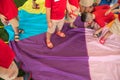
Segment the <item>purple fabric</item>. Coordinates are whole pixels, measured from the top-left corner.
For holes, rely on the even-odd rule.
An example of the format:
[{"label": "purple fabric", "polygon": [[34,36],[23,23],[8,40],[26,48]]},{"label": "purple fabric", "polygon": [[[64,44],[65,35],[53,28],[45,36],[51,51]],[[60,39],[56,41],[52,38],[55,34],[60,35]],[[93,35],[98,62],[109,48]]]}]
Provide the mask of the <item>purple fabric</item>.
[{"label": "purple fabric", "polygon": [[[65,24],[63,30],[66,34],[67,35],[66,38],[61,38],[57,36],[54,34],[52,37],[52,41],[55,46],[53,49],[50,49],[46,47],[45,40],[45,33],[22,40],[18,42],[13,42],[15,41],[10,42],[10,44],[11,48],[15,51],[17,60],[23,63],[23,69],[28,72],[32,72],[32,74],[33,80],[90,80],[89,66],[88,61],[88,54],[86,44],[84,27],[83,29],[83,24],[81,21],[79,22],[78,20],[73,24],[78,25],[79,25],[79,28],[73,29],[69,28],[69,24]],[[76,18],[80,20],[80,19],[80,17]]]}]

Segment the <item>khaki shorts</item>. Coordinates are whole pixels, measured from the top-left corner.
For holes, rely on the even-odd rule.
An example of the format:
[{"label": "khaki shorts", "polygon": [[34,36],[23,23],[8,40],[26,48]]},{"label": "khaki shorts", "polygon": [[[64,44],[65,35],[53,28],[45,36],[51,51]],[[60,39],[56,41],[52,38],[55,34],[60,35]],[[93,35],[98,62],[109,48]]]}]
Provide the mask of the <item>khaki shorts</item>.
[{"label": "khaki shorts", "polygon": [[[67,19],[66,20],[71,23],[74,22],[79,13],[80,9],[80,8],[75,7],[74,5],[70,4],[70,7],[72,11],[73,12],[69,14],[67,11]],[[71,18],[71,16],[72,16],[72,17]]]},{"label": "khaki shorts", "polygon": [[[0,70],[3,70],[1,71],[0,72],[0,78],[2,78],[6,80],[12,80],[16,78],[18,74],[18,68],[15,63],[14,61],[13,61],[8,69],[4,68],[5,67],[0,67]],[[9,77],[10,76],[12,77]]]},{"label": "khaki shorts", "polygon": [[[66,20],[71,23],[73,23],[78,15],[79,13],[79,9],[75,9],[75,11],[74,9],[72,13],[70,17],[69,13],[68,15],[67,13],[67,19]],[[71,17],[71,16],[73,16],[73,18]]]},{"label": "khaki shorts", "polygon": [[120,22],[118,18],[116,18],[114,22],[110,28],[110,31],[115,34],[120,35]]},{"label": "khaki shorts", "polygon": [[56,29],[56,28],[61,31],[63,27],[64,23],[64,17],[63,19],[57,20],[51,20],[52,22],[52,27],[50,29],[49,26],[47,32],[52,33],[54,33]]}]

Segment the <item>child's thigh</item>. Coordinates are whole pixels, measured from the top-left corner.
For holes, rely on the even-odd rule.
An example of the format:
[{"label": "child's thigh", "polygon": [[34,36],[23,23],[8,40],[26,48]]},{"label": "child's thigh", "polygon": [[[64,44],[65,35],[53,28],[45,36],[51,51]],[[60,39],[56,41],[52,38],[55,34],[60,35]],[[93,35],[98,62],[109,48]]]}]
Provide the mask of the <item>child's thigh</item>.
[{"label": "child's thigh", "polygon": [[63,27],[64,23],[64,18],[60,20],[59,21],[57,25],[58,28]]},{"label": "child's thigh", "polygon": [[16,78],[18,74],[18,69],[15,63],[13,61],[8,69],[7,69],[3,67],[0,67],[2,70],[2,72],[0,72],[0,77],[6,80],[12,80]]},{"label": "child's thigh", "polygon": [[57,23],[59,23],[55,20],[52,20],[52,27],[48,27],[48,28],[47,32],[52,33],[54,33],[56,29]]},{"label": "child's thigh", "polygon": [[18,19],[16,18],[14,18],[10,20],[9,21],[13,27],[18,27],[19,26]]}]

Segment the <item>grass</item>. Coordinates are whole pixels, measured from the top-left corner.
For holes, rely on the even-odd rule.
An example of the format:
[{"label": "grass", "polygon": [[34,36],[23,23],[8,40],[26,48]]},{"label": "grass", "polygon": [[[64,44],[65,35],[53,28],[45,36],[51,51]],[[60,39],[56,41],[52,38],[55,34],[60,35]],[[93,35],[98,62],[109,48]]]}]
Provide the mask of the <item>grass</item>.
[{"label": "grass", "polygon": [[[27,0],[14,0],[17,7],[19,7],[23,5]],[[25,73],[21,72],[21,69],[19,75],[23,75]],[[0,26],[4,26],[3,25],[0,20]],[[2,79],[0,78],[0,80],[4,80]],[[0,31],[0,33],[1,33],[1,32]]]}]

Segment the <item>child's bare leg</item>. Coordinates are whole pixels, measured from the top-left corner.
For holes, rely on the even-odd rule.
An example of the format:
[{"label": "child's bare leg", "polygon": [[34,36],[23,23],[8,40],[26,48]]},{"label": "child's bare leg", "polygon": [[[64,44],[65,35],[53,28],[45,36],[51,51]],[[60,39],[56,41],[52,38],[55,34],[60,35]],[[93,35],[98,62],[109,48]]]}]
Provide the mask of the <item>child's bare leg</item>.
[{"label": "child's bare leg", "polygon": [[64,33],[60,30],[58,30],[56,34],[60,37],[64,38],[66,36],[65,33]]},{"label": "child's bare leg", "polygon": [[15,33],[15,34],[19,34],[19,29],[18,28],[19,24],[17,18],[14,18],[9,21],[10,22]]},{"label": "child's bare leg", "polygon": [[46,35],[46,43],[48,48],[53,48],[53,43],[52,45],[51,39],[52,33],[47,32]]},{"label": "child's bare leg", "polygon": [[62,21],[61,19],[57,25],[57,35],[61,37],[65,37],[66,36],[62,31],[62,30],[64,23],[64,19],[62,19]]},{"label": "child's bare leg", "polygon": [[17,21],[19,21],[19,17],[18,16],[16,17]]},{"label": "child's bare leg", "polygon": [[106,32],[104,36],[100,38],[99,42],[102,44],[104,44],[108,37],[113,34],[113,33],[109,31],[107,32]]},{"label": "child's bare leg", "polygon": [[96,31],[95,32],[93,35],[95,37],[100,37],[101,33],[103,29],[104,28],[100,28]]},{"label": "child's bare leg", "polygon": [[76,26],[72,23],[70,23],[70,27],[73,28],[77,28],[77,26]]},{"label": "child's bare leg", "polygon": [[8,21],[11,23],[11,24],[15,34],[15,41],[19,41],[19,29],[18,28],[19,24],[17,18],[14,18]]},{"label": "child's bare leg", "polygon": [[106,33],[103,37],[105,40],[111,35],[113,34],[113,33],[109,31],[107,32]]},{"label": "child's bare leg", "polygon": [[6,80],[12,80],[16,78],[18,74],[18,69],[14,61],[13,61],[9,67],[9,68],[0,67],[0,77]]},{"label": "child's bare leg", "polygon": [[58,21],[54,20],[51,20],[50,24],[49,22],[48,25],[48,29],[46,35],[46,44],[48,48],[53,48],[54,46],[52,42],[51,41],[51,37],[54,32],[55,32]]}]

